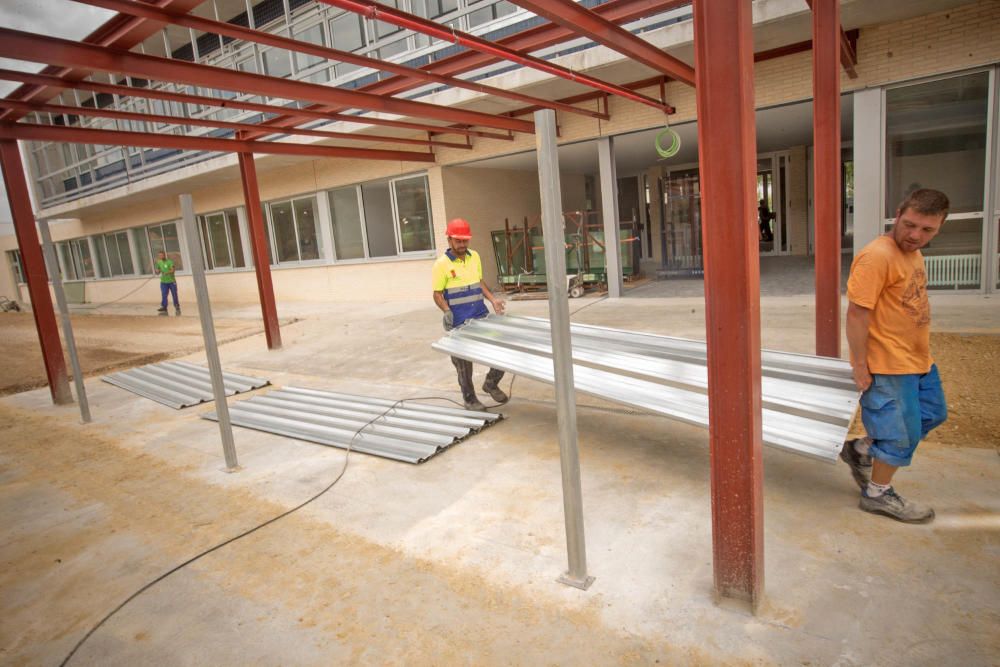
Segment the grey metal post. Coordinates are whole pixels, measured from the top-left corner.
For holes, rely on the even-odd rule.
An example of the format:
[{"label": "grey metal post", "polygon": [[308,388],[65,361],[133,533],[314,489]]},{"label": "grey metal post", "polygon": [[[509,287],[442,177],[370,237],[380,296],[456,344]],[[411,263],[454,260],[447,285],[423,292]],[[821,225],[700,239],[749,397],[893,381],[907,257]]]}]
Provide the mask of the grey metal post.
[{"label": "grey metal post", "polygon": [[37,222],[42,243],[43,254],[61,318],[62,327],[70,359],[80,412],[83,423],[91,423],[91,417],[87,395],[85,389],[82,370],[80,364],[67,303],[61,279],[58,261],[47,220],[39,219]]},{"label": "grey metal post", "polygon": [[205,278],[200,238],[197,230],[192,198],[189,194],[179,196],[182,212],[184,237],[188,252],[188,259],[193,281],[205,346],[205,350],[210,373],[214,399],[225,459],[227,472],[233,472],[239,469],[226,397],[206,279]]},{"label": "grey metal post", "polygon": [[598,140],[599,163],[602,204],[602,212],[605,246],[605,255],[608,291],[608,298],[621,298],[623,290],[623,277],[622,272],[617,180],[613,137],[603,137]]},{"label": "grey metal post", "polygon": [[577,439],[577,426],[566,276],[565,239],[556,138],[555,112],[551,110],[541,110],[534,114],[541,200],[542,219],[550,315],[555,386],[564,508],[569,568],[558,580],[562,583],[586,590],[594,580],[587,574],[580,469]]}]

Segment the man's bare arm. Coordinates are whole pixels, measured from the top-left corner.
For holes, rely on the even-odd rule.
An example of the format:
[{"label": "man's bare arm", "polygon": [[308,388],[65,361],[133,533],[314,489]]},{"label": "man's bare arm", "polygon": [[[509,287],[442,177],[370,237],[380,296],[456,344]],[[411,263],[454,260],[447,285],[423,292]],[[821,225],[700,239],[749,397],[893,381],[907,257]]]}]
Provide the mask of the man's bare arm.
[{"label": "man's bare arm", "polygon": [[872,379],[868,366],[867,357],[867,343],[869,335],[869,328],[872,311],[851,301],[848,307],[846,321],[846,331],[850,354],[850,362],[852,367],[854,380],[859,390],[864,392],[871,385]]}]

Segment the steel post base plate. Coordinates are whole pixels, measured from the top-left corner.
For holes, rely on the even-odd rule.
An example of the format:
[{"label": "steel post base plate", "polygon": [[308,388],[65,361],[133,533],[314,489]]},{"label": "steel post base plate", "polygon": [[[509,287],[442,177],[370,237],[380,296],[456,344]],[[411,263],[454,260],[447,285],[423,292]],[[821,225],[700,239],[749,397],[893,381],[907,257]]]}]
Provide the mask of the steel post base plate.
[{"label": "steel post base plate", "polygon": [[556,580],[560,583],[577,588],[581,590],[587,590],[595,580],[595,577],[587,575],[582,579],[572,576],[567,572],[559,576]]}]

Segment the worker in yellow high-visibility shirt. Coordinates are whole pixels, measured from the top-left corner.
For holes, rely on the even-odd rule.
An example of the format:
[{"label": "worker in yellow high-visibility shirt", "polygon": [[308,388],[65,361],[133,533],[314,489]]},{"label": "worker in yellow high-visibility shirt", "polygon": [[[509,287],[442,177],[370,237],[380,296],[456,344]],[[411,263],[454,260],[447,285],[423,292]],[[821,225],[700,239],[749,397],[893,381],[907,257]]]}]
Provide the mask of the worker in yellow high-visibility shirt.
[{"label": "worker in yellow high-visibility shirt", "polygon": [[[482,279],[482,266],[479,254],[468,247],[471,239],[470,223],[463,219],[454,219],[448,223],[446,232],[449,248],[433,265],[432,273],[434,302],[444,313],[443,323],[446,330],[459,326],[468,320],[486,317],[489,313],[484,300],[490,301],[496,314],[503,314],[505,302],[495,297]],[[476,395],[472,379],[472,362],[452,356],[466,408],[476,410],[486,409]],[[491,368],[482,387],[497,403],[505,403],[509,398],[499,387],[499,383],[504,374],[501,370]]]}]

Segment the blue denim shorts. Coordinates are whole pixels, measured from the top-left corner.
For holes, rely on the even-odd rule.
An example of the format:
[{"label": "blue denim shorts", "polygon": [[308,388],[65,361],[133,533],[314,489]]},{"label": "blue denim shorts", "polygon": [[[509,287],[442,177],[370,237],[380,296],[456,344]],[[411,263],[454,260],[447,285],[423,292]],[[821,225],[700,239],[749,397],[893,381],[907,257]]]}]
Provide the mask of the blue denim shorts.
[{"label": "blue denim shorts", "polygon": [[928,373],[899,375],[872,374],[872,385],[861,395],[862,420],[869,437],[873,440],[870,452],[875,458],[894,466],[909,466],[917,445],[929,432],[947,419],[947,408],[937,368],[934,364]]}]

